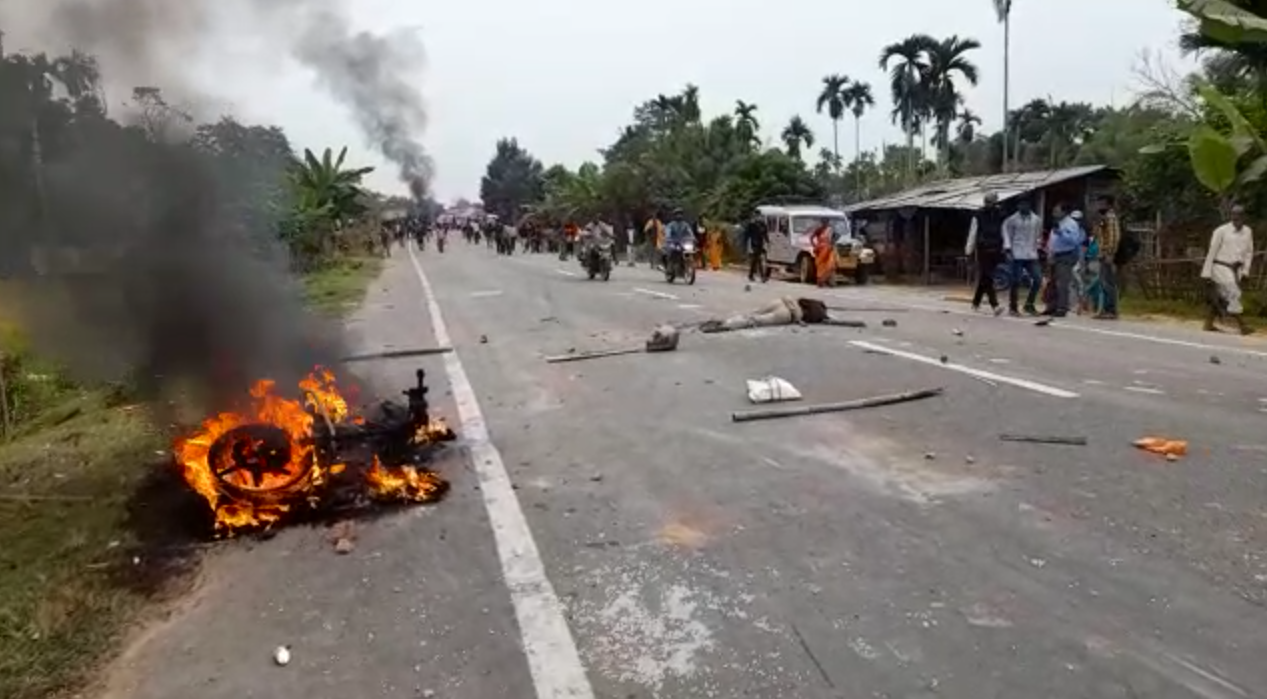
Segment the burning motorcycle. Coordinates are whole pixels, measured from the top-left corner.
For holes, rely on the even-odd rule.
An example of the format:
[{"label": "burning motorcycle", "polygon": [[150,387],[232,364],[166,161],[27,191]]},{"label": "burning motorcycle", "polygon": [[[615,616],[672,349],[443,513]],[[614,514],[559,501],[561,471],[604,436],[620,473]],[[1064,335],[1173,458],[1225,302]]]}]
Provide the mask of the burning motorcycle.
[{"label": "burning motorcycle", "polygon": [[677,244],[671,243],[667,246],[664,272],[666,281],[671,284],[678,278],[685,280],[688,285],[693,285],[696,280],[696,248],[694,240],[687,240]]},{"label": "burning motorcycle", "polygon": [[591,281],[599,276],[604,282],[609,281],[614,264],[613,240],[603,239],[594,242],[586,247],[585,253],[581,259],[582,265]]}]

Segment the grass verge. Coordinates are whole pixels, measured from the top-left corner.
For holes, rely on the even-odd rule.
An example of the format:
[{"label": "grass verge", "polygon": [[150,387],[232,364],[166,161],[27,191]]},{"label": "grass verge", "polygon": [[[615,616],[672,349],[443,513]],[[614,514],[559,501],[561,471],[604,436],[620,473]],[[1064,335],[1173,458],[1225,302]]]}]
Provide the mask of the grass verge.
[{"label": "grass verge", "polygon": [[384,261],[381,257],[365,256],[340,258],[304,276],[302,281],[306,301],[315,311],[329,315],[342,315],[355,308],[364,298],[368,285],[381,273]]},{"label": "grass verge", "polygon": [[[124,393],[107,389],[84,389],[62,382],[55,371],[24,351],[17,333],[0,323],[0,354],[14,428],[0,443],[0,698],[41,699],[70,692],[92,679],[93,672],[114,655],[126,634],[149,606],[182,590],[196,566],[208,523],[203,503],[185,488],[166,455],[172,434],[145,407],[127,404]],[[365,257],[340,260],[302,279],[307,301],[318,312],[340,314],[355,306],[381,270],[382,259]]]},{"label": "grass verge", "polygon": [[46,697],[85,681],[93,668],[111,652],[133,617],[148,602],[172,588],[167,584],[192,566],[190,550],[179,543],[180,520],[160,521],[159,512],[188,496],[174,487],[155,488],[151,474],[168,472],[159,467],[167,440],[153,428],[141,408],[119,404],[109,391],[68,391],[46,409],[33,415],[0,450],[0,696],[21,699]]}]

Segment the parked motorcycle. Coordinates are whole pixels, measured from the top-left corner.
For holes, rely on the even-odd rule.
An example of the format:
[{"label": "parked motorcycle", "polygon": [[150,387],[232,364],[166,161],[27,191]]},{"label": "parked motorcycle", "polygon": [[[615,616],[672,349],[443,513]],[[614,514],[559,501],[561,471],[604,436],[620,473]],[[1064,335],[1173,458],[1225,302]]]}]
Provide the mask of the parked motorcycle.
[{"label": "parked motorcycle", "polygon": [[609,240],[601,240],[588,245],[582,262],[585,270],[590,280],[600,277],[604,282],[609,281],[614,264],[613,242]]},{"label": "parked motorcycle", "polygon": [[689,285],[693,285],[696,280],[696,247],[694,241],[688,240],[676,245],[669,245],[666,254],[665,267],[664,272],[666,281],[671,284],[680,277]]}]

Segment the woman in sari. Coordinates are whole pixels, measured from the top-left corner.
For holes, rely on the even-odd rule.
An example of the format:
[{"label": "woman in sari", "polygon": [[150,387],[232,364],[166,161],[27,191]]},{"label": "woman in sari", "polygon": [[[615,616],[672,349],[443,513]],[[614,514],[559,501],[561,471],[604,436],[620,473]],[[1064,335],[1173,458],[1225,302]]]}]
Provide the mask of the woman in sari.
[{"label": "woman in sari", "polygon": [[706,251],[709,269],[716,271],[720,270],[723,254],[723,234],[720,228],[714,225],[707,233],[707,244]]},{"label": "woman in sari", "polygon": [[832,229],[829,220],[825,218],[820,220],[819,226],[811,233],[810,238],[815,266],[815,278],[818,287],[825,287],[834,284],[834,277],[836,269],[836,256]]}]

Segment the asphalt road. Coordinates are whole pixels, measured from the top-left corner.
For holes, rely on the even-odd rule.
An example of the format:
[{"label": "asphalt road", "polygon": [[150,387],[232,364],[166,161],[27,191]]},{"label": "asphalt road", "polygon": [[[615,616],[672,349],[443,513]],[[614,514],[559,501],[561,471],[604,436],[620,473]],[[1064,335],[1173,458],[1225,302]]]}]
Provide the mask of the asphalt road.
[{"label": "asphalt road", "polygon": [[[645,268],[618,268],[611,282],[586,281],[576,266],[545,255],[505,258],[458,243],[445,254],[398,252],[351,326],[365,349],[454,343],[456,356],[428,359],[435,399],[465,440],[440,467],[455,485],[444,502],[359,525],[356,551],[339,557],[319,529],[295,528],[261,544],[232,543],[213,553],[199,594],[129,652],[113,678],[113,696],[145,699],[441,697],[479,699],[697,697],[1110,697],[1255,697],[1267,694],[1267,507],[1267,343],[1164,327],[1070,319],[1041,328],[1029,321],[971,315],[966,307],[917,292],[845,287],[820,293],[778,282],[747,288],[738,274],[704,272],[695,286],[669,285]],[[724,315],[797,293],[825,297],[840,316],[867,320],[869,328],[779,328],[709,336],[687,333],[676,353],[546,365],[545,355],[641,342],[655,324]],[[745,380],[771,375],[788,379],[813,403],[934,387],[947,389],[940,398],[865,411],[736,424],[729,413],[747,408]],[[1133,449],[1131,441],[1147,434],[1188,439],[1191,455],[1174,462]],[[386,393],[406,384],[417,363],[401,359],[369,368],[369,388]],[[1002,432],[1086,437],[1086,447],[1002,442]],[[275,667],[273,648],[291,645],[292,664]]]}]

